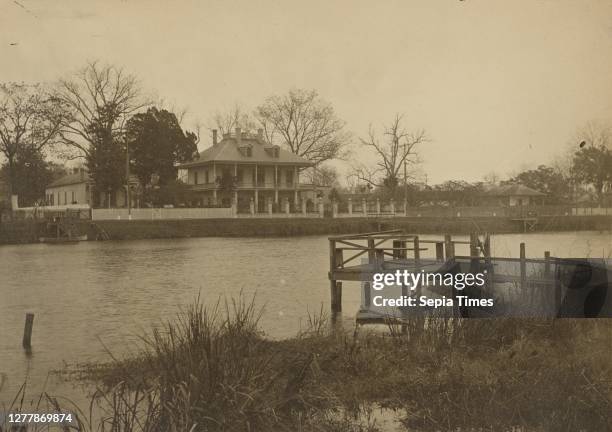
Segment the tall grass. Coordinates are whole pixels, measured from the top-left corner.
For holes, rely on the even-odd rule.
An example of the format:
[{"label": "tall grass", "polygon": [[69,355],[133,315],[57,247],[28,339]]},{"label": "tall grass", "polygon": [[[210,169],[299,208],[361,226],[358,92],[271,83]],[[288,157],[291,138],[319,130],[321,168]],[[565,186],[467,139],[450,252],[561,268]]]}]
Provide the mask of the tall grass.
[{"label": "tall grass", "polygon": [[140,355],[106,364],[88,366],[79,371],[100,387],[95,400],[102,409],[101,422],[89,422],[104,431],[377,431],[379,426],[370,414],[373,406],[394,410],[407,430],[430,431],[482,430],[503,431],[519,428],[523,431],[612,431],[612,365],[609,359],[612,341],[612,320],[471,319],[415,318],[406,320],[403,327],[390,326],[387,332],[365,330],[343,331],[332,325],[322,311],[309,317],[309,326],[298,337],[279,341],[267,340],[257,327],[261,311],[251,302],[241,299],[206,308],[197,302],[173,321],[146,335]]}]

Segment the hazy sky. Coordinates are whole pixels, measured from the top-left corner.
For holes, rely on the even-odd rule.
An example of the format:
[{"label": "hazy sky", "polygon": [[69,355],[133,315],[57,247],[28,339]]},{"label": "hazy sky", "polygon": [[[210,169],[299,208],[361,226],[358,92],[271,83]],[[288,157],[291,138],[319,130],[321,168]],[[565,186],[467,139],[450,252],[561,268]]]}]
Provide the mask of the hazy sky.
[{"label": "hazy sky", "polygon": [[577,127],[590,120],[612,121],[612,1],[513,0],[361,1],[174,1],[0,0],[0,81],[51,81],[82,66],[89,58],[117,64],[139,76],[144,86],[167,100],[170,105],[188,108],[192,119],[208,120],[213,112],[240,103],[251,109],[270,94],[282,93],[293,87],[317,89],[334,107],[357,137],[364,136],[370,123],[377,125],[390,121],[396,112],[404,113],[408,128],[425,128],[433,140],[420,149],[430,183],[451,179],[477,180],[493,169],[503,174],[549,161],[564,149]]}]

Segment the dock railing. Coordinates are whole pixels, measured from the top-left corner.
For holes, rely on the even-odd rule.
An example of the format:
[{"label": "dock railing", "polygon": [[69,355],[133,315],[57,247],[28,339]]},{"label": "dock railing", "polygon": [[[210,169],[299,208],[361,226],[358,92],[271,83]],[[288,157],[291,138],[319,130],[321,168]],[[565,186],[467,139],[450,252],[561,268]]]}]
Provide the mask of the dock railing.
[{"label": "dock railing", "polygon": [[[329,236],[329,249],[330,269],[328,275],[330,281],[331,315],[342,312],[342,281],[362,281],[365,297],[365,305],[369,305],[368,297],[373,274],[403,267],[417,272],[429,265],[440,268],[445,264],[444,268],[448,268],[457,262],[461,263],[467,271],[475,273],[486,269],[486,283],[512,282],[522,289],[535,284],[539,286],[555,287],[555,303],[559,306],[561,299],[560,287],[555,278],[553,267],[560,259],[551,257],[550,252],[545,251],[543,259],[527,259],[525,243],[520,243],[519,258],[492,257],[491,240],[489,233],[482,235],[471,233],[469,240],[455,239],[449,234],[435,238],[426,238],[400,230],[391,230],[350,235]],[[518,265],[517,274],[502,274],[495,271],[495,267],[500,265],[505,268]],[[543,274],[533,275],[528,271],[528,263],[543,267]],[[415,295],[419,296],[421,289],[417,286]]]}]

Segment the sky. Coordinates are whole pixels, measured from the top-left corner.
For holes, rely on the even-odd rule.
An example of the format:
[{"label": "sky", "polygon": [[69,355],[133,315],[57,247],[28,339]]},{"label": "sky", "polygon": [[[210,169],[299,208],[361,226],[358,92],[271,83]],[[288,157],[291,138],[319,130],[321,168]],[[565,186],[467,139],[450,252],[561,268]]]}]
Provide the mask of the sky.
[{"label": "sky", "polygon": [[[95,0],[0,0],[0,81],[51,82],[80,68],[90,59],[115,64],[138,76],[144,88],[171,106],[189,110],[185,125],[208,122],[213,114],[239,104],[251,110],[270,95],[286,93],[291,88],[313,88],[333,106],[354,136],[354,160],[373,164],[372,156],[357,145],[359,137],[365,137],[370,125],[379,130],[399,112],[409,130],[425,129],[431,140],[418,149],[429,184],[450,180],[476,181],[492,171],[505,175],[551,162],[570,145],[577,129],[589,121],[612,122],[612,1],[521,0],[279,1]],[[338,163],[341,172],[347,172],[347,163]]]}]

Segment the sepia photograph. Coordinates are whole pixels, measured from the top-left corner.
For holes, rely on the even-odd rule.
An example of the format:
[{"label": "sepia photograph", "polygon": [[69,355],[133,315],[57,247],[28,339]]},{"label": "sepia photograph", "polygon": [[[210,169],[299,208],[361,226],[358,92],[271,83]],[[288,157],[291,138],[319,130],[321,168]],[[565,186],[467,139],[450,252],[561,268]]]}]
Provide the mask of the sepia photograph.
[{"label": "sepia photograph", "polygon": [[612,432],[612,0],[287,0],[0,0],[0,432]]}]

